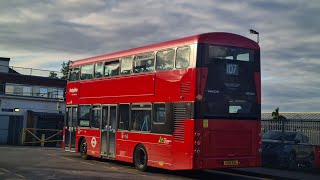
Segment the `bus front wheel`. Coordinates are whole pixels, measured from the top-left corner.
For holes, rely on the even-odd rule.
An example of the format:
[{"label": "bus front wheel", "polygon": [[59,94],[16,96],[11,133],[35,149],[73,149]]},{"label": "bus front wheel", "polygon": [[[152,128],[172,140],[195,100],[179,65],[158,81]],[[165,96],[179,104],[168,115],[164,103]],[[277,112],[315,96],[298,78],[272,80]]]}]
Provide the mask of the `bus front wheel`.
[{"label": "bus front wheel", "polygon": [[85,139],[84,138],[81,142],[80,149],[81,157],[86,160],[90,158],[89,157],[87,154],[87,144]]},{"label": "bus front wheel", "polygon": [[145,148],[141,143],[140,145],[139,145],[135,148],[134,155],[134,164],[137,170],[138,169],[140,171],[145,171],[147,170],[148,156],[147,152]]}]

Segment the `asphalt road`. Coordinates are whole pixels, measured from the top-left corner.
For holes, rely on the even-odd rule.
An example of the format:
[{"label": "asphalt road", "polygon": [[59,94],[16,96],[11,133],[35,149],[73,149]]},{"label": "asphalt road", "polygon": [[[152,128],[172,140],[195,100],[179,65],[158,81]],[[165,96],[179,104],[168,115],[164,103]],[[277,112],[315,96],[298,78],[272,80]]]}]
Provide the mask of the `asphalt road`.
[{"label": "asphalt road", "polygon": [[135,169],[132,164],[97,159],[87,160],[82,160],[78,153],[65,152],[61,149],[55,148],[25,147],[21,146],[20,147],[10,146],[0,146],[0,179],[34,179],[38,180],[47,179],[137,179],[141,180],[160,179],[160,180],[167,179],[177,179],[181,180],[188,179],[260,179],[248,176],[233,174],[224,172],[214,171],[169,171],[152,168],[149,172],[140,172]]}]

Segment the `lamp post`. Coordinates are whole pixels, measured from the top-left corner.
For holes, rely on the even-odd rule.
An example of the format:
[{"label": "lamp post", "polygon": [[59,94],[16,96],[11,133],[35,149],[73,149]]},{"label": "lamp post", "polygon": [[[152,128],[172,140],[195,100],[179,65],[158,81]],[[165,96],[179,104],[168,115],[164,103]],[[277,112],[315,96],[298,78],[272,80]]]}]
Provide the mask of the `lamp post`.
[{"label": "lamp post", "polygon": [[256,31],[252,29],[249,30],[250,34],[256,34],[257,36],[257,43],[259,43],[259,32]]}]

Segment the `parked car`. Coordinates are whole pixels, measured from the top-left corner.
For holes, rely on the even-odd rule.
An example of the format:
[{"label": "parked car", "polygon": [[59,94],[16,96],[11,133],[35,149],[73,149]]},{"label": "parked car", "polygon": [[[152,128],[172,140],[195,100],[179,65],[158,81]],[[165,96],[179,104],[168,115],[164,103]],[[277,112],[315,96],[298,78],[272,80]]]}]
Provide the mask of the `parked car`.
[{"label": "parked car", "polygon": [[[309,143],[309,139],[306,135],[301,132],[297,132],[287,131],[284,132],[284,143],[282,143],[282,131],[272,130],[267,132],[262,135],[262,166],[280,166],[291,169],[299,167],[297,166],[299,165],[312,166],[314,158],[314,146]],[[281,163],[281,157],[283,154],[283,163]]]}]

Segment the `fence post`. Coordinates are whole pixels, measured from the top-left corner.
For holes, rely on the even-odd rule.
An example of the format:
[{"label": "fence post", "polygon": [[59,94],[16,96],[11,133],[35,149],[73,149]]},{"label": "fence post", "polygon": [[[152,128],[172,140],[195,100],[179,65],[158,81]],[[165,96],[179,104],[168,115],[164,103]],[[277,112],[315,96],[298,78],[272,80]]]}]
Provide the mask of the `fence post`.
[{"label": "fence post", "polygon": [[26,135],[25,131],[26,131],[24,127],[22,130],[22,135],[21,139],[22,137],[21,142],[23,146],[24,144]]},{"label": "fence post", "polygon": [[41,139],[41,147],[44,147],[45,135],[46,134],[42,134]]}]

